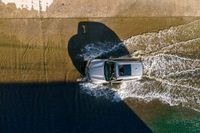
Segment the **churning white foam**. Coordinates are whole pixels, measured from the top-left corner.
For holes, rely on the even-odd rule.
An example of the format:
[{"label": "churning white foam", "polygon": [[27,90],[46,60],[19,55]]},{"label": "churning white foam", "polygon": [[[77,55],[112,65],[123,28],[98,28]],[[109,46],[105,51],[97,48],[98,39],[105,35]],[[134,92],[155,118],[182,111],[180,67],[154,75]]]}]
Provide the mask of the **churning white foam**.
[{"label": "churning white foam", "polygon": [[96,97],[103,97],[112,101],[117,102],[121,100],[121,98],[116,95],[118,93],[116,93],[117,91],[111,87],[101,85],[97,85],[92,83],[80,83],[80,87],[83,92]]},{"label": "churning white foam", "polygon": [[94,48],[94,49],[89,46],[85,48],[84,54],[82,55],[85,59],[89,59],[97,57],[97,56],[106,53],[104,52],[116,51],[120,48],[119,46],[124,44],[127,49],[132,56],[133,57],[140,56],[143,62],[144,70],[144,78],[139,81],[135,81],[123,82],[118,89],[112,87],[108,87],[95,85],[91,83],[81,83],[81,89],[85,92],[91,95],[99,97],[105,96],[108,100],[117,101],[122,100],[129,97],[146,101],[147,102],[157,99],[164,103],[167,103],[173,106],[176,105],[180,105],[191,108],[197,111],[200,111],[200,53],[199,55],[200,49],[200,19],[191,23],[175,27],[171,27],[170,29],[163,30],[157,33],[146,33],[142,35],[134,36],[124,41],[115,47],[110,48],[106,48],[106,43],[104,50],[98,50],[102,48]]},{"label": "churning white foam", "polygon": [[94,42],[96,43],[91,43],[87,45],[82,49],[81,50],[83,54],[79,55],[80,56],[84,58],[84,60],[88,60],[93,59],[100,56],[107,54],[107,53],[116,51],[122,48],[123,47],[125,46],[121,43],[106,42],[102,43],[104,42]]},{"label": "churning white foam", "polygon": [[158,55],[146,57],[143,60],[144,69],[144,73],[149,76],[159,77],[160,78],[164,78],[172,74],[183,72],[189,72],[189,70],[193,70],[197,68],[200,68],[200,60],[196,59],[192,59],[188,58],[180,57],[176,55],[160,54],[158,54]]},{"label": "churning white foam", "polygon": [[[135,81],[123,82],[118,89],[110,87],[104,86],[100,86],[90,83],[81,83],[81,87],[83,91],[89,94],[97,97],[101,97],[103,96],[113,101],[117,101],[125,99],[130,97],[133,98],[143,100],[147,102],[157,99],[165,103],[172,105],[178,105],[180,104],[186,107],[189,107],[194,109],[200,111],[200,88],[199,84],[200,74],[200,60],[194,60],[186,58],[179,57],[174,55],[158,55],[154,57],[149,57],[143,60],[144,64],[144,79],[140,81]],[[183,80],[192,77],[193,84],[190,80]],[[173,68],[173,65],[178,66]],[[196,81],[197,85],[195,83]]]},{"label": "churning white foam", "polygon": [[148,54],[159,51],[160,50],[171,45],[175,45],[174,44],[187,42],[188,45],[189,41],[188,43],[187,41],[195,39],[200,38],[200,20],[197,20],[188,24],[182,25],[176,27],[172,27],[169,29],[162,30],[157,33],[147,33],[140,35],[133,36],[123,42],[126,47],[131,54],[139,50],[139,51],[143,51],[142,53]]}]

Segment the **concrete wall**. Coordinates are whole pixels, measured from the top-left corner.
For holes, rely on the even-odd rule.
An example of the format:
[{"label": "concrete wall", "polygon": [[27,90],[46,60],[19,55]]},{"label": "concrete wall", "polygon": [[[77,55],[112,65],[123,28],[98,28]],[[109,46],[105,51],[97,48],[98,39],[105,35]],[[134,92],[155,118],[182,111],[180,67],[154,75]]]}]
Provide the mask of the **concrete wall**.
[{"label": "concrete wall", "polygon": [[[18,3],[17,2],[17,7],[12,4],[6,4],[5,0],[0,4],[0,17],[12,17],[10,18],[17,17],[44,17],[65,17],[63,18],[70,17],[123,17],[147,16],[200,16],[200,0],[54,0],[53,3],[46,3],[48,6],[46,11],[36,7],[32,9],[36,9],[30,11],[30,7],[22,6]],[[11,1],[19,2],[20,0],[6,0],[8,1],[13,2]],[[41,0],[34,0],[34,3],[39,3]],[[41,6],[44,7],[44,5]]]}]

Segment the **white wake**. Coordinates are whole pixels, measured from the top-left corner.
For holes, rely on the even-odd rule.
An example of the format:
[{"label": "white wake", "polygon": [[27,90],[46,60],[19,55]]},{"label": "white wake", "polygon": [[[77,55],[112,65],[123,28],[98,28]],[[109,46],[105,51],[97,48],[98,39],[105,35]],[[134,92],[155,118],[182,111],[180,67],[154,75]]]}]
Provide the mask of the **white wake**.
[{"label": "white wake", "polygon": [[128,98],[133,98],[143,100],[147,102],[157,99],[164,103],[172,105],[180,105],[191,108],[197,111],[200,111],[200,19],[191,23],[183,25],[160,31],[157,33],[147,33],[140,35],[134,36],[111,48],[106,48],[106,44],[103,44],[104,48],[100,50],[98,48],[90,49],[91,45],[85,48],[84,54],[82,55],[85,59],[89,59],[94,58],[107,52],[113,51],[117,51],[123,44],[132,56],[133,57],[141,57],[143,62],[144,70],[144,78],[140,81],[135,81],[123,82],[118,89],[110,87],[101,86],[95,85],[91,83],[84,83],[80,84],[82,91],[94,96],[99,97],[105,97],[113,101],[117,101],[122,100]]}]

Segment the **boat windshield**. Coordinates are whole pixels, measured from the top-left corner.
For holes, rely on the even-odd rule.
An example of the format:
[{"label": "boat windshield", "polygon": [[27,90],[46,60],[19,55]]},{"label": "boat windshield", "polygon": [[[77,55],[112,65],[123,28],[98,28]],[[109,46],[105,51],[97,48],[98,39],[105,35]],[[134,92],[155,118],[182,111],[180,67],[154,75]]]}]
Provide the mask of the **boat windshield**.
[{"label": "boat windshield", "polygon": [[104,65],[104,71],[105,79],[108,81],[112,81],[110,80],[116,79],[116,75],[115,68],[116,63],[111,61],[106,61]]},{"label": "boat windshield", "polygon": [[118,65],[119,76],[131,76],[131,65],[130,64],[127,64],[123,65]]}]

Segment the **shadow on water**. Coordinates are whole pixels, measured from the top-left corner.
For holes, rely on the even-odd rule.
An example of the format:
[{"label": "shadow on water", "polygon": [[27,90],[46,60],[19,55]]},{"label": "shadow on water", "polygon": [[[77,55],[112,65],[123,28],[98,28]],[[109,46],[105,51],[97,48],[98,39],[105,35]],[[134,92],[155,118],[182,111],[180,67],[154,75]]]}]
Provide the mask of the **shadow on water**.
[{"label": "shadow on water", "polygon": [[110,101],[103,98],[96,98],[80,92],[80,87],[79,83],[74,83],[57,82],[53,83],[0,83],[0,132],[3,133],[69,133],[91,133],[107,133],[118,133],[151,132],[150,130],[140,119],[126,104],[122,102],[116,103]]},{"label": "shadow on water", "polygon": [[[80,22],[78,25],[78,29],[77,34],[71,37],[68,43],[68,52],[74,65],[81,74],[84,75],[85,62],[83,57],[79,56],[79,55],[83,54],[83,48],[92,43],[94,44],[93,47],[99,47],[100,50],[106,48],[102,46],[98,46],[102,44],[111,45],[106,47],[108,48],[112,48],[116,46],[117,44],[122,43],[122,42],[118,36],[116,35],[114,31],[113,31],[105,25],[101,23],[97,22]],[[122,47],[113,52],[110,52],[103,55],[101,55],[95,58],[108,58],[112,56],[113,57],[120,57],[129,54],[127,49],[122,45]]]}]

